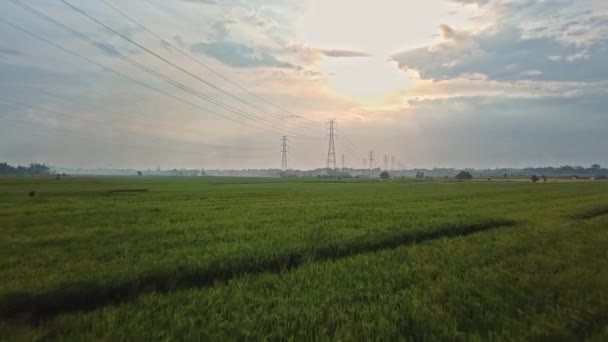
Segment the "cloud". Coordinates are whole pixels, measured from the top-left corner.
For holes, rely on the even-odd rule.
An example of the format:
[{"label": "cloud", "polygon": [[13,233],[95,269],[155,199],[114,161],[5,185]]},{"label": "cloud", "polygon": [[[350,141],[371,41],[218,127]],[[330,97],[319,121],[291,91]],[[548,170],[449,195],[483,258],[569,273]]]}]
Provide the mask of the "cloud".
[{"label": "cloud", "polygon": [[283,49],[282,53],[293,56],[299,63],[307,65],[318,65],[325,57],[334,58],[360,58],[371,57],[371,54],[365,52],[352,50],[340,49],[326,49],[311,47],[301,44],[295,44],[291,43],[287,48]]},{"label": "cloud", "polygon": [[243,44],[231,42],[212,42],[208,43],[199,43],[192,46],[191,49],[193,52],[202,53],[219,61],[230,66],[243,68],[264,67],[270,67],[296,69],[299,68],[292,64],[281,61],[267,52],[260,49],[255,49],[249,46]]},{"label": "cloud", "polygon": [[491,1],[489,0],[452,0],[453,2],[468,5],[472,4],[481,5],[485,5],[489,3]]},{"label": "cloud", "polygon": [[[489,80],[481,75],[468,75],[465,77],[441,81],[421,80],[417,80],[413,88],[404,90],[402,93],[403,98],[416,100],[464,97],[481,97],[485,96],[492,97],[515,98],[566,97],[585,91],[587,91],[591,88],[597,88],[598,84],[590,84],[578,82],[558,82],[536,81],[520,81],[506,82]],[[534,74],[534,70],[529,72]]]},{"label": "cloud", "polygon": [[319,52],[324,55],[330,57],[367,57],[372,56],[369,54],[364,52],[348,50],[324,49],[320,49]]},{"label": "cloud", "polygon": [[456,30],[451,27],[450,26],[445,24],[441,24],[438,28],[440,37],[441,37],[445,40],[454,39],[457,35]]},{"label": "cloud", "polygon": [[[99,79],[99,74],[92,72],[58,72],[34,65],[22,65],[14,63],[6,63],[0,62],[0,86],[5,86],[10,89],[17,90],[17,94],[21,92],[20,88],[29,86],[32,87],[42,86],[43,87],[56,88],[69,86],[73,86],[80,89],[84,86]],[[2,91],[4,95],[8,94],[6,89]]]},{"label": "cloud", "polygon": [[22,54],[20,51],[14,49],[8,48],[4,48],[0,47],[0,55],[13,56],[18,56]]},{"label": "cloud", "polygon": [[[377,121],[384,121],[384,136],[393,145],[399,146],[399,152],[406,156],[408,165],[414,166],[486,167],[509,166],[554,165],[568,164],[589,165],[594,162],[601,162],[602,149],[608,142],[608,137],[605,133],[608,123],[604,108],[608,105],[606,88],[602,92],[590,89],[568,97],[542,96],[536,97],[486,96],[470,96],[436,99],[409,100],[410,107],[391,112],[377,113],[367,122],[368,126]],[[390,151],[391,146],[387,144],[373,148]],[[368,128],[369,135],[376,132],[376,128]]]},{"label": "cloud", "polygon": [[[568,21],[548,22],[542,17],[536,17],[541,8],[551,9],[549,5],[527,7],[511,5],[500,8],[498,23],[479,32],[462,33],[444,24],[438,27],[443,41],[425,47],[396,53],[391,57],[404,70],[414,69],[418,71],[422,78],[441,80],[457,78],[467,74],[482,74],[493,80],[512,81],[533,79],[551,81],[578,81],[595,82],[608,79],[608,38],[599,38],[597,33],[571,36],[565,26],[578,27],[582,25],[591,30],[592,23],[594,32],[608,32],[608,14],[599,13],[591,15],[587,12],[573,12],[572,5],[562,5],[555,15],[560,18],[567,13],[574,15]],[[525,17],[524,24],[519,24]]]},{"label": "cloud", "polygon": [[196,3],[210,5],[215,5],[219,4],[219,1],[217,0],[183,0],[181,1]]}]

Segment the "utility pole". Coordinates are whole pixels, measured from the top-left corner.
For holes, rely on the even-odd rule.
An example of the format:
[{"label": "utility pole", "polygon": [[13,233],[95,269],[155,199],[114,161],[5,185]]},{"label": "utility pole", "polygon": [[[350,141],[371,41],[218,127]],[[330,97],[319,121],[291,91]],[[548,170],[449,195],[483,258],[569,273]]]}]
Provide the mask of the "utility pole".
[{"label": "utility pole", "polygon": [[384,170],[387,171],[388,169],[388,155],[385,154],[384,157]]},{"label": "utility pole", "polygon": [[367,159],[365,158],[363,158],[363,169],[366,169],[367,167]]},{"label": "utility pole", "polygon": [[368,155],[369,165],[369,171],[371,177],[373,173],[374,163],[374,151],[369,151],[369,157]]},{"label": "utility pole", "polygon": [[288,148],[287,141],[287,136],[282,136],[281,140],[282,144],[281,143],[282,150],[281,148],[282,155],[281,171],[286,171],[288,167],[287,166],[287,151],[288,153],[287,146]]},{"label": "utility pole", "polygon": [[395,157],[393,156],[391,156],[391,171],[394,171],[395,163]]},{"label": "utility pole", "polygon": [[345,168],[345,155],[341,155],[341,167],[343,171]]},{"label": "utility pole", "polygon": [[326,124],[328,124],[329,134],[329,142],[327,160],[327,169],[331,169],[333,165],[333,169],[337,169],[336,162],[335,147],[334,140],[336,121],[332,119]]}]

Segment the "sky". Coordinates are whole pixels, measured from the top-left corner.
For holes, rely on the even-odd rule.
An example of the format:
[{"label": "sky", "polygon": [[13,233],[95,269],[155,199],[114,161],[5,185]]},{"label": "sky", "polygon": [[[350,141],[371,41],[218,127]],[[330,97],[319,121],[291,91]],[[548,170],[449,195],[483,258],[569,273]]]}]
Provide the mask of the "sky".
[{"label": "sky", "polygon": [[162,169],[175,168],[279,168],[281,164],[281,136],[288,136],[288,167],[307,170],[326,166],[328,151],[327,120],[336,119],[336,160],[344,154],[345,166],[359,168],[372,150],[379,167],[386,155],[404,168],[429,167],[479,168],[608,164],[608,3],[604,0],[379,0],[375,1],[351,0],[11,0],[0,2],[0,160],[19,165],[37,161],[61,167]]}]

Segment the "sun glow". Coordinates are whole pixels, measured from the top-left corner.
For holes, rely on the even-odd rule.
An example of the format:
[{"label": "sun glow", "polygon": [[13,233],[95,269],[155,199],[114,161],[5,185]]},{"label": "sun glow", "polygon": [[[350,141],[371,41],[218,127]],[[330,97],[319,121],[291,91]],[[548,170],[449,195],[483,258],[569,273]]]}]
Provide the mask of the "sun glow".
[{"label": "sun glow", "polygon": [[439,24],[446,23],[454,24],[465,20],[464,14],[454,13],[458,7],[446,0],[431,0],[427,1],[401,0],[358,1],[346,0],[316,0],[310,2],[296,24],[298,28],[298,39],[306,45],[324,49],[341,49],[366,53],[371,57],[325,58],[319,66],[320,71],[329,77],[330,82],[337,94],[358,99],[383,96],[402,89],[406,89],[414,85],[409,75],[388,60],[393,53],[426,45],[434,40],[433,36]]},{"label": "sun glow", "polygon": [[363,101],[383,96],[396,90],[410,87],[414,83],[405,72],[398,70],[395,64],[386,60],[386,58],[373,56],[366,58],[352,58],[336,60],[334,59],[327,59],[323,61],[320,67],[321,71],[329,76],[329,82],[336,92],[343,95],[357,98],[358,100]]}]

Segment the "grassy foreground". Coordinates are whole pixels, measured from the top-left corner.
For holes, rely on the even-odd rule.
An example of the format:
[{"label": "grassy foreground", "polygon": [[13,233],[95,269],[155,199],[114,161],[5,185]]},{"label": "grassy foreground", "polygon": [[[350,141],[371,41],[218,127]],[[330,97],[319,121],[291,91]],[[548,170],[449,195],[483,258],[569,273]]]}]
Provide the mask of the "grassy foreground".
[{"label": "grassy foreground", "polygon": [[25,179],[0,179],[0,339],[13,340],[49,339],[65,340],[184,339],[343,339],[348,340],[493,339],[606,340],[608,336],[608,182],[553,183],[420,181],[386,182],[216,178],[115,178]]}]

